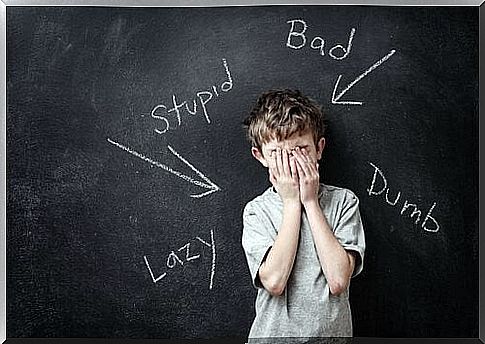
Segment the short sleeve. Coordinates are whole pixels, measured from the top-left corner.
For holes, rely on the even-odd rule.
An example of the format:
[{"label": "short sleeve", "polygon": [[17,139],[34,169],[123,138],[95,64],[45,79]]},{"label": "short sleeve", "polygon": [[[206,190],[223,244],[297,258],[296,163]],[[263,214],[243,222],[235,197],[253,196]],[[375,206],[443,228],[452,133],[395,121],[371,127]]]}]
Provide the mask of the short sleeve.
[{"label": "short sleeve", "polygon": [[336,237],[345,250],[353,251],[357,253],[354,271],[351,277],[354,277],[360,273],[363,269],[365,246],[365,237],[362,223],[359,208],[359,201],[356,195],[347,190],[344,199],[341,214],[334,231]]},{"label": "short sleeve", "polygon": [[258,214],[258,211],[249,203],[245,208],[243,214],[243,225],[242,244],[252,279],[253,285],[257,288],[262,288],[263,286],[259,280],[258,273],[259,269],[274,241],[270,233],[270,228],[265,223],[263,214]]}]

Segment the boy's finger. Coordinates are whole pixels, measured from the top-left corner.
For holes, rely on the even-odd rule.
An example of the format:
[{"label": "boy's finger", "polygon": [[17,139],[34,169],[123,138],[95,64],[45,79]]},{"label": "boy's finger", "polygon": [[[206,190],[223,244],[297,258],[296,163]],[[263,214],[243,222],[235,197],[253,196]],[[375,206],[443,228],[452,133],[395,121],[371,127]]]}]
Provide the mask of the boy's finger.
[{"label": "boy's finger", "polygon": [[273,150],[270,154],[270,156],[268,160],[268,170],[274,169],[273,168],[273,167],[275,164],[276,156],[274,151]]},{"label": "boy's finger", "polygon": [[279,175],[284,172],[283,171],[282,155],[281,150],[282,149],[278,148],[276,154],[276,164],[277,174]]},{"label": "boy's finger", "polygon": [[301,151],[302,152],[301,155],[303,159],[303,160],[307,163],[302,166],[306,167],[307,174],[318,173],[318,168],[315,168],[317,162],[309,155],[308,151],[304,148],[302,148]]},{"label": "boy's finger", "polygon": [[269,170],[270,177],[271,177],[276,180],[277,176],[278,178],[279,176],[277,173],[276,169],[272,167],[270,167]]},{"label": "boy's finger", "polygon": [[287,175],[289,176],[290,174],[290,170],[288,153],[285,148],[282,152],[282,162],[283,172]]},{"label": "boy's finger", "polygon": [[309,175],[310,173],[310,172],[307,167],[308,163],[304,158],[299,150],[297,150],[296,158],[298,163],[301,168],[304,175]]},{"label": "boy's finger", "polygon": [[309,154],[305,148],[303,148],[301,149],[303,157],[308,161],[308,162],[313,164],[314,162],[312,158]]},{"label": "boy's finger", "polygon": [[303,178],[305,177],[305,173],[302,167],[300,162],[296,159],[295,160],[295,164],[297,169],[298,175],[299,178]]},{"label": "boy's finger", "polygon": [[291,175],[293,179],[298,180],[299,178],[298,173],[298,169],[296,159],[295,157],[291,157],[290,159],[290,163]]},{"label": "boy's finger", "polygon": [[307,166],[309,170],[313,173],[318,173],[318,164],[317,162],[313,162],[313,160],[309,161],[311,162],[308,162]]}]

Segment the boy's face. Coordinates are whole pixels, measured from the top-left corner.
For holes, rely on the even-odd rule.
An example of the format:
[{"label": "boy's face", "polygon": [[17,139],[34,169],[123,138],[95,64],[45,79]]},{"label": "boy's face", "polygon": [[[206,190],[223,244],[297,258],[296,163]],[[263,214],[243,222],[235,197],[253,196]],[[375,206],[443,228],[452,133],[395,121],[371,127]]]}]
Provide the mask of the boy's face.
[{"label": "boy's face", "polygon": [[291,155],[293,150],[298,147],[303,150],[315,161],[320,160],[325,144],[325,139],[321,138],[316,145],[311,131],[306,131],[304,132],[296,133],[286,139],[280,141],[276,139],[273,139],[266,143],[262,143],[261,151],[255,147],[252,148],[252,155],[264,166],[268,168],[274,168],[276,164],[275,158],[277,149],[286,150]]}]

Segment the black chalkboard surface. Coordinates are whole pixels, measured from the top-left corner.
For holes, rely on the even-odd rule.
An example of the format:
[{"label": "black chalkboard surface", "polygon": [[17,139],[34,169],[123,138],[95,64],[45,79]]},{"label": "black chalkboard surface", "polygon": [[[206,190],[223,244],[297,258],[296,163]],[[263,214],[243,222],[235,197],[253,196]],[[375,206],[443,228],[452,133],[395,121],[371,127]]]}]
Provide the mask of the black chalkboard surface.
[{"label": "black chalkboard surface", "polygon": [[296,88],[324,105],[329,125],[326,148],[321,165],[321,179],[326,183],[352,189],[359,197],[367,244],[364,272],[353,280],[350,294],[356,337],[478,337],[478,7],[269,6],[249,7],[175,8],[7,7],[7,337],[102,337],[183,338],[246,337],[254,315],[254,292],[241,245],[242,209],[247,202],[270,186],[265,170],[252,157],[241,124],[259,93],[270,88]]}]

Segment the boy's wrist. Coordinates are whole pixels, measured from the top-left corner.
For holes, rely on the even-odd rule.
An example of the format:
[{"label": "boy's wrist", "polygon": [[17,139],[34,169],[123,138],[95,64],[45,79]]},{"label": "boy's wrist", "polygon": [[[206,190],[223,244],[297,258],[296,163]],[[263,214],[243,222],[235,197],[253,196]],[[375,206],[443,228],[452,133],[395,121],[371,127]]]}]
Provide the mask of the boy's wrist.
[{"label": "boy's wrist", "polygon": [[283,200],[283,205],[285,209],[290,209],[301,210],[302,204],[300,201],[300,199],[285,199],[287,200]]},{"label": "boy's wrist", "polygon": [[313,208],[320,208],[319,202],[317,197],[316,197],[309,200],[302,202],[303,205],[306,210]]}]

